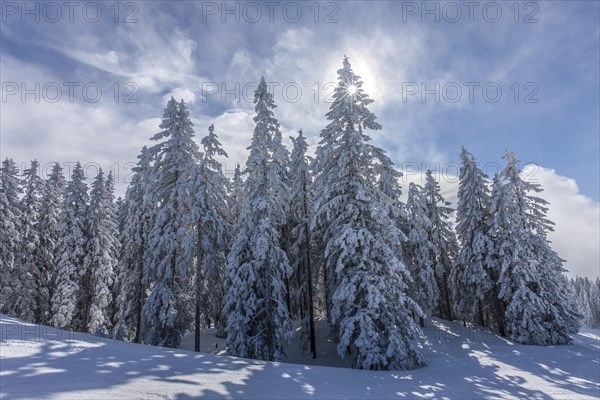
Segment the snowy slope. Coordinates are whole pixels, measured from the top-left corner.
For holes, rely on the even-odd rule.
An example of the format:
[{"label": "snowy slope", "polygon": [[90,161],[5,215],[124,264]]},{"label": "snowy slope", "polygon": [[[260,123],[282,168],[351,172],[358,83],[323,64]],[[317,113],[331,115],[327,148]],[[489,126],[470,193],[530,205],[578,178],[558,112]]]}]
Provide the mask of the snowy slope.
[{"label": "snowy slope", "polygon": [[429,366],[418,370],[402,372],[374,372],[317,366],[264,362],[117,342],[88,335],[70,333],[43,326],[23,323],[12,318],[0,316],[0,398],[112,399],[127,398],[187,399],[203,396],[207,398],[361,398],[443,398],[460,399],[483,398],[556,398],[561,399],[598,398],[600,394],[600,335],[599,331],[585,330],[576,336],[572,346],[541,347],[516,345],[485,332],[463,328],[458,324],[435,321],[426,330],[427,339],[423,344]]}]

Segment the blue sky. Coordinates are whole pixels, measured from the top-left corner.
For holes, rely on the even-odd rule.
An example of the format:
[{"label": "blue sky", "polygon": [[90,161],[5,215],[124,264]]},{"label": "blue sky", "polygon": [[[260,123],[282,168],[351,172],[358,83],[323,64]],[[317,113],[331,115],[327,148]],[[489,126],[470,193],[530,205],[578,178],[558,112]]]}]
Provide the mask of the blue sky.
[{"label": "blue sky", "polygon": [[[92,175],[96,166],[118,171],[122,189],[141,146],[155,133],[167,98],[172,94],[188,101],[198,134],[203,136],[212,121],[230,155],[226,169],[244,161],[252,129],[252,86],[263,74],[273,85],[278,117],[286,137],[302,128],[313,146],[318,142],[318,133],[325,125],[327,82],[334,82],[344,54],[348,56],[356,72],[362,76],[383,130],[372,134],[374,141],[386,149],[399,167],[418,165],[451,173],[463,144],[492,172],[506,148],[513,150],[522,162],[539,165],[530,175],[566,183],[573,199],[583,199],[595,217],[600,196],[599,1],[475,2],[472,17],[465,2],[419,2],[383,1],[303,2],[274,2],[271,22],[268,2],[230,2],[225,6],[234,13],[226,14],[222,2],[77,2],[70,21],[67,7],[57,1],[58,9],[41,2],[2,2],[0,65],[2,85],[0,155],[22,163],[37,157],[42,163],[83,161]],[[93,100],[95,86],[103,90],[96,103],[85,99],[81,89],[87,84]],[[439,94],[439,103],[431,93],[421,101],[422,86]],[[77,82],[72,103],[68,97],[68,82]],[[57,85],[63,89],[58,101],[51,102]],[[37,103],[34,94],[23,94],[24,86],[41,95]],[[496,88],[502,89],[502,98],[492,103]],[[475,85],[471,103],[467,81]],[[598,233],[597,217],[591,228],[592,236]],[[457,102],[449,101],[457,97],[456,86],[463,91]],[[406,90],[417,87],[420,93],[410,95]],[[124,103],[127,94],[138,103]],[[222,87],[233,91],[223,98]],[[425,8],[440,12],[424,15]],[[453,179],[446,177],[450,193]],[[553,170],[552,179],[544,173]]]}]

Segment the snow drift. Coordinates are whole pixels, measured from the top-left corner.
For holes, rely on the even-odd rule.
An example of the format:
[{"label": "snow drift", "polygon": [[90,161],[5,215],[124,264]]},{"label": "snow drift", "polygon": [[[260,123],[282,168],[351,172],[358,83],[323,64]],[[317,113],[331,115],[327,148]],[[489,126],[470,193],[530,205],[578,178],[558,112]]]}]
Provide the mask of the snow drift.
[{"label": "snow drift", "polygon": [[444,399],[489,398],[517,399],[524,398],[597,399],[600,395],[600,331],[584,330],[574,336],[572,345],[543,347],[518,345],[482,330],[463,328],[460,324],[434,320],[426,329],[421,345],[428,366],[417,370],[401,372],[374,372],[318,366],[266,362],[120,342],[87,334],[68,332],[49,327],[25,323],[13,318],[0,315],[0,398],[111,399],[138,398],[150,399],[231,398],[263,399],[336,398],[433,398]]}]

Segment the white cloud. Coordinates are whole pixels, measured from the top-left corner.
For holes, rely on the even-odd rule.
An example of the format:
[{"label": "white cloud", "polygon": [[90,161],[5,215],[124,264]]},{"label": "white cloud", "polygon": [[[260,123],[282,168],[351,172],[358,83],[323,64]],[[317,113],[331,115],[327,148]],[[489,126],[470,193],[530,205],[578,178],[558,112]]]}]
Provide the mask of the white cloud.
[{"label": "white cloud", "polygon": [[170,92],[163,96],[163,103],[167,103],[172,96],[178,101],[183,99],[185,103],[190,104],[195,103],[196,99],[196,94],[188,88],[184,87],[179,87],[170,91]]},{"label": "white cloud", "polygon": [[[104,94],[97,103],[88,103],[81,101],[80,92],[75,97],[77,101],[69,102],[66,90],[58,102],[50,103],[41,96],[39,103],[31,96],[22,101],[19,93],[8,97],[2,104],[2,119],[0,123],[0,144],[1,156],[13,158],[23,168],[33,159],[37,159],[44,169],[48,164],[58,162],[62,164],[68,176],[68,166],[79,160],[84,166],[91,180],[98,167],[117,173],[117,188],[120,194],[124,193],[126,185],[125,178],[130,171],[130,163],[135,161],[140,149],[158,129],[160,119],[138,120],[132,119],[129,113],[138,104],[126,105],[115,103],[110,92]],[[56,82],[60,79],[36,66],[24,63],[9,56],[4,56],[0,65],[7,82],[28,82],[29,87],[33,87],[32,76],[39,82]]]},{"label": "white cloud", "polygon": [[554,232],[550,233],[549,237],[552,242],[552,247],[562,258],[566,259],[566,266],[569,276],[585,276],[594,278],[600,275],[600,203],[580,193],[577,182],[573,179],[559,175],[552,169],[537,166],[534,173],[529,172],[529,178],[538,180],[544,190],[539,196],[550,202],[548,218],[556,224]]}]

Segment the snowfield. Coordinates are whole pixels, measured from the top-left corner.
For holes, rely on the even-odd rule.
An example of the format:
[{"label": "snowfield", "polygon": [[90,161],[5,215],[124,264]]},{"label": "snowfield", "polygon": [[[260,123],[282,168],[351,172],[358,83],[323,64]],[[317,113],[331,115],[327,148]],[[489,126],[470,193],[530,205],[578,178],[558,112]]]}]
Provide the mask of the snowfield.
[{"label": "snowfield", "polygon": [[[151,399],[232,398],[262,399],[415,398],[460,399],[489,398],[518,399],[596,399],[600,397],[600,331],[585,329],[575,336],[573,345],[541,347],[518,345],[481,330],[466,328],[457,323],[435,320],[426,329],[422,349],[429,366],[418,370],[395,372],[373,372],[321,366],[266,362],[119,342],[84,334],[68,332],[49,327],[25,323],[13,318],[0,315],[0,398],[7,399],[114,399],[137,398]],[[301,362],[301,353],[294,355],[290,361]],[[334,358],[326,355],[324,359],[333,362]],[[335,346],[330,344],[326,349],[331,352]]]}]

